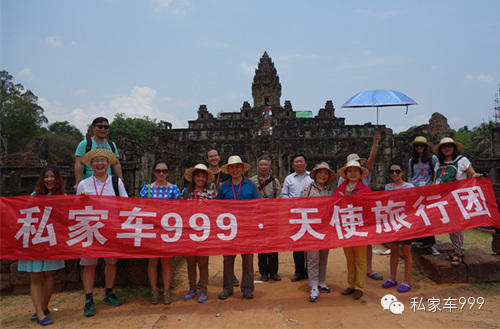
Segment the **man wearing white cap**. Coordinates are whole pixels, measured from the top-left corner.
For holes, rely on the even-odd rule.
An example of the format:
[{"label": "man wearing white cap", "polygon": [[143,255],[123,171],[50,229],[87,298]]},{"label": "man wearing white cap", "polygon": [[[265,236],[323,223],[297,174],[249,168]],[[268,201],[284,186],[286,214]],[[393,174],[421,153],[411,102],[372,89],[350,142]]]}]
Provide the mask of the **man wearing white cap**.
[{"label": "man wearing white cap", "polygon": [[[221,171],[231,175],[231,179],[223,182],[219,189],[217,199],[251,199],[259,197],[252,182],[242,175],[252,167],[248,164],[243,162],[239,156],[230,156],[227,164],[221,167]],[[253,263],[253,254],[242,254],[242,269],[241,290],[245,299],[253,299],[254,284]],[[223,284],[223,290],[219,295],[219,299],[224,300],[233,295],[234,288],[233,284],[235,255],[224,255]]]}]

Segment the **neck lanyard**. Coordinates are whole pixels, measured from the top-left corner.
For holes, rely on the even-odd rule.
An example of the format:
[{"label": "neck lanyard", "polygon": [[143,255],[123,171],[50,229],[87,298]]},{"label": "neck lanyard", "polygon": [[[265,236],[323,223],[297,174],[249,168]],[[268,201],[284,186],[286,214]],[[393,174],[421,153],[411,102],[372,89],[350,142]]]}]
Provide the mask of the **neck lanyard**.
[{"label": "neck lanyard", "polygon": [[[154,185],[155,183],[156,191],[156,197],[158,200],[158,192],[159,188],[157,184],[156,183],[155,181]],[[161,198],[164,199],[168,184],[168,183],[167,181],[165,188],[165,189]]]},{"label": "neck lanyard", "polygon": [[441,171],[440,178],[441,178],[444,173],[446,170],[446,169],[448,166],[452,161],[449,162],[443,167]]},{"label": "neck lanyard", "polygon": [[393,185],[393,190],[402,189],[402,187],[404,184],[404,182],[402,182],[401,186],[398,188],[397,189],[395,183],[391,184]]},{"label": "neck lanyard", "polygon": [[267,180],[263,180],[262,188],[259,181],[259,178],[258,180],[258,185],[259,189],[263,194],[263,189],[265,188]]},{"label": "neck lanyard", "polygon": [[101,190],[100,194],[98,193],[95,179],[95,175],[91,176],[93,177],[93,181],[96,194],[96,195],[101,196],[105,187],[105,186],[107,182],[108,175],[106,175],[106,179]]},{"label": "neck lanyard", "polygon": [[[105,138],[104,145],[104,149],[107,149],[107,142]],[[96,142],[99,149],[101,148],[98,141],[93,137],[93,138]]]},{"label": "neck lanyard", "polygon": [[242,180],[239,185],[237,194],[235,194],[234,187],[234,185],[232,181],[231,180],[231,185],[233,192],[234,199],[238,199],[239,194],[241,186],[242,186],[243,182],[243,180]]},{"label": "neck lanyard", "polygon": [[322,195],[320,194],[324,194],[321,196],[325,196],[327,195],[326,192],[327,192],[326,189],[326,185],[325,183],[323,190],[320,189],[319,186],[316,185],[317,188],[319,192],[320,196]]},{"label": "neck lanyard", "polygon": [[421,171],[421,176],[424,177],[424,173],[425,165],[429,162],[423,163],[422,161],[423,165],[421,169],[420,164],[420,158],[418,163],[417,163],[419,168]]}]

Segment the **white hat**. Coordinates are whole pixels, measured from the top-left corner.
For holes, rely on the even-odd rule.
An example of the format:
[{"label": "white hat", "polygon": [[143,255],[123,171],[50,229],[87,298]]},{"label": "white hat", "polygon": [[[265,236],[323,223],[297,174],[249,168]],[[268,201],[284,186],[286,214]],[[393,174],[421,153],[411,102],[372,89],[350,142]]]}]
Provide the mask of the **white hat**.
[{"label": "white hat", "polygon": [[200,170],[206,172],[207,174],[207,181],[205,182],[209,183],[213,182],[215,178],[214,174],[210,171],[207,168],[204,164],[197,164],[196,166],[188,169],[184,172],[184,176],[187,181],[192,182],[193,174],[196,170]]},{"label": "white hat", "polygon": [[362,165],[368,160],[365,158],[361,158],[356,154],[350,154],[347,158],[347,163],[351,161],[357,161]]},{"label": "white hat", "polygon": [[242,162],[241,158],[239,156],[235,155],[229,157],[228,162],[226,165],[224,165],[220,168],[222,172],[229,174],[228,170],[228,166],[235,164],[242,164],[244,168],[243,172],[244,172],[248,171],[251,167],[249,164]]},{"label": "white hat", "polygon": [[462,150],[463,146],[461,143],[457,142],[455,142],[452,138],[448,137],[444,137],[446,138],[441,139],[440,143],[436,145],[433,149],[434,153],[437,154],[438,154],[440,147],[444,144],[454,144],[457,148],[458,151]]},{"label": "white hat", "polygon": [[342,178],[347,179],[346,172],[347,168],[352,167],[356,167],[360,168],[362,173],[360,178],[362,179],[368,176],[369,174],[369,170],[363,167],[361,167],[360,163],[357,161],[353,160],[353,161],[348,162],[343,168],[339,169],[338,173]]}]

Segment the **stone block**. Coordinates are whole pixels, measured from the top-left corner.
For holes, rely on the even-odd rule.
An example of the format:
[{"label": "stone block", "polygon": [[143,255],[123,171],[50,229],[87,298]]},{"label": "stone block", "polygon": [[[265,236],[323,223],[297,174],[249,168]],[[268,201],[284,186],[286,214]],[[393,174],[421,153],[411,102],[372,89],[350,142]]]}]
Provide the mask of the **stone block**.
[{"label": "stone block", "polygon": [[3,291],[12,288],[12,285],[10,281],[10,273],[0,273],[0,291]]},{"label": "stone block", "polygon": [[496,232],[499,230],[497,228],[495,232],[492,236],[493,236],[492,245],[492,251],[500,255],[500,233]]},{"label": "stone block", "polygon": [[463,264],[459,266],[453,266],[450,261],[444,259],[444,256],[435,256],[431,254],[422,254],[420,257],[420,262],[421,266],[420,271],[426,276],[438,283],[464,283],[468,282],[467,270],[467,266]]},{"label": "stone block", "polygon": [[17,261],[12,263],[10,268],[11,276],[11,284],[15,286],[20,286],[25,285],[29,286],[30,282],[30,275],[28,272],[20,271],[22,272],[17,271],[17,267],[18,263]]},{"label": "stone block", "polygon": [[54,277],[55,283],[66,283],[73,282],[73,283],[81,281],[80,272],[79,259],[74,259],[72,260],[65,260],[65,268],[60,270],[54,271]]},{"label": "stone block", "polygon": [[471,249],[466,251],[466,257],[463,262],[466,264],[468,275],[468,282],[500,282],[500,255],[488,254],[480,250],[476,249]]},{"label": "stone block", "polygon": [[30,292],[30,286],[29,284],[27,285],[17,285],[13,286],[13,292],[16,294],[29,294]]}]

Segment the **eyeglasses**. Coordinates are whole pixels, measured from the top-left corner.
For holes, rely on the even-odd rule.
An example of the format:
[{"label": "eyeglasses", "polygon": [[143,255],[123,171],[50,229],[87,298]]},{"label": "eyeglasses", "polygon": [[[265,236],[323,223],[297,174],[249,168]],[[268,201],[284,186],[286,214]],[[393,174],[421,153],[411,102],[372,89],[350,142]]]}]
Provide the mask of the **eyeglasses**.
[{"label": "eyeglasses", "polygon": [[93,125],[99,129],[103,129],[108,130],[110,126],[108,125],[103,125],[97,124],[99,125]]},{"label": "eyeglasses", "polygon": [[425,146],[425,144],[414,144],[415,149],[416,148],[419,147],[424,148]]},{"label": "eyeglasses", "polygon": [[440,146],[440,149],[449,148],[453,148],[454,146],[454,144],[450,143],[448,144],[444,144]]},{"label": "eyeglasses", "polygon": [[392,169],[388,171],[390,172],[388,173],[393,174],[399,174],[403,171],[399,169],[393,170]]},{"label": "eyeglasses", "polygon": [[95,163],[108,163],[108,160],[106,159],[94,159],[90,162]]},{"label": "eyeglasses", "polygon": [[155,169],[154,172],[158,174],[164,174],[168,173],[168,169]]}]

